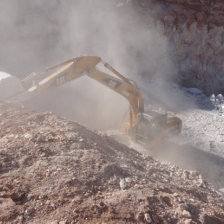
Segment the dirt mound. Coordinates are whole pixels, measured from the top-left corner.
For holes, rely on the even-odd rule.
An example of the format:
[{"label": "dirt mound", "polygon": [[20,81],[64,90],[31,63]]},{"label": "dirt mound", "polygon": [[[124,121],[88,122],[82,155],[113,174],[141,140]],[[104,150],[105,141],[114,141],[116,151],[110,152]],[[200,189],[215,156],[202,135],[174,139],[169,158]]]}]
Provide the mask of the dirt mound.
[{"label": "dirt mound", "polygon": [[115,141],[111,138],[91,131],[80,125],[60,118],[51,113],[43,113],[33,112],[16,105],[1,103],[0,108],[0,223],[114,223],[217,223],[224,223],[224,199],[209,184],[205,182],[199,174],[193,171],[184,171],[174,166],[162,164],[148,156],[143,155]]}]

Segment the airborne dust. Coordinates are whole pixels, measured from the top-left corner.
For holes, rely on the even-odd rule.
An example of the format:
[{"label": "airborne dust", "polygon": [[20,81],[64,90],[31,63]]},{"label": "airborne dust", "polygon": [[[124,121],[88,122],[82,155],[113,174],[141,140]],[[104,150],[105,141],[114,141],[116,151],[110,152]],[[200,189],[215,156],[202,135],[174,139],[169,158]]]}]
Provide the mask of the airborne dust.
[{"label": "airborne dust", "polygon": [[[170,91],[170,80],[178,81],[177,71],[172,60],[172,50],[164,34],[163,26],[147,14],[145,18],[129,0],[120,0],[108,1],[100,0],[96,1],[90,0],[54,0],[48,1],[40,0],[36,1],[24,0],[16,1],[0,0],[0,40],[2,44],[0,54],[0,70],[22,78],[34,71],[39,72],[50,66],[81,55],[94,55],[99,56],[122,74],[136,81],[144,96],[146,108],[151,108],[150,103],[158,104],[169,111],[178,112],[182,110],[188,110],[194,107],[194,103],[184,97],[181,91],[176,88],[175,92]],[[82,77],[60,88],[52,90],[33,99],[25,102],[26,106],[37,110],[50,111],[79,122],[93,129],[101,130],[116,129],[122,122],[128,113],[129,107],[128,102],[116,93],[86,77]],[[195,153],[189,151],[187,161],[183,155],[176,157],[173,152],[169,152],[170,160],[179,161],[180,165],[187,164],[189,169],[196,169],[201,160],[192,160]],[[162,152],[161,159],[167,158],[167,153]],[[175,147],[171,146],[165,146],[166,149]],[[213,169],[211,176],[216,176]],[[202,171],[206,169],[202,165]]]},{"label": "airborne dust", "polygon": [[[176,108],[177,101],[183,102],[182,96],[169,95],[166,86],[167,80],[176,79],[176,70],[171,57],[168,43],[166,38],[163,34],[162,26],[149,17],[145,19],[134,7],[131,1],[105,1],[101,0],[95,1],[90,0],[62,1],[34,1],[23,0],[13,2],[1,1],[3,12],[0,22],[2,29],[7,27],[7,31],[3,33],[2,38],[6,44],[0,56],[3,64],[1,69],[17,76],[24,77],[33,71],[42,71],[44,68],[81,55],[97,55],[110,64],[122,74],[136,81],[143,93],[147,104],[152,99],[166,105],[173,111],[179,110],[181,105]],[[40,110],[50,110],[95,129],[103,130],[113,128],[117,128],[128,113],[129,107],[128,102],[116,93],[88,78],[84,77],[59,89],[50,91],[27,102],[27,106]]]}]

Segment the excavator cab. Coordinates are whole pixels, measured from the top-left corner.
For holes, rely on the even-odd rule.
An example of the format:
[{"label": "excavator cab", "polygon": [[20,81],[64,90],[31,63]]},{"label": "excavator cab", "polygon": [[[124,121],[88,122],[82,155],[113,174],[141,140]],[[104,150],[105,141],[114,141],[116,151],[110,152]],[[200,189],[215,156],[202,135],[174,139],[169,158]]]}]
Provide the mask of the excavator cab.
[{"label": "excavator cab", "polygon": [[165,126],[166,128],[167,120],[167,114],[162,114],[152,111],[145,113],[138,114],[138,121],[135,128],[135,141],[141,144],[142,145],[144,145],[150,142],[154,139],[161,134],[161,133]]}]

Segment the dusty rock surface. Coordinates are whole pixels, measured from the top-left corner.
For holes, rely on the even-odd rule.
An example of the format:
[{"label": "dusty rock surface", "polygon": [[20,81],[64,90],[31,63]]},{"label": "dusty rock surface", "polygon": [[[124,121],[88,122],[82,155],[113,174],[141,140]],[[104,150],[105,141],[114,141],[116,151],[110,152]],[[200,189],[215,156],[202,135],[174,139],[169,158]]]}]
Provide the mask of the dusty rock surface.
[{"label": "dusty rock surface", "polygon": [[214,224],[224,223],[224,198],[214,190],[197,172],[182,170],[174,166],[162,164],[150,157],[141,154],[115,141],[111,138],[91,131],[78,124],[58,117],[51,113],[43,113],[33,112],[16,105],[1,103],[0,108],[0,223],[115,223],[201,223]]},{"label": "dusty rock surface", "polygon": [[224,85],[223,76],[224,69],[223,66],[224,48],[223,41],[224,31],[223,27],[224,23],[224,5],[223,1],[217,0],[190,0],[186,1],[180,0],[151,0],[137,1],[133,0],[139,8],[140,12],[146,16],[152,15],[156,19],[157,23],[160,21],[159,26],[164,34],[167,36],[169,41],[172,46],[171,53],[176,64],[179,76],[185,86],[194,87],[198,87],[204,90],[208,94],[217,93],[215,94],[223,93],[223,83]]}]

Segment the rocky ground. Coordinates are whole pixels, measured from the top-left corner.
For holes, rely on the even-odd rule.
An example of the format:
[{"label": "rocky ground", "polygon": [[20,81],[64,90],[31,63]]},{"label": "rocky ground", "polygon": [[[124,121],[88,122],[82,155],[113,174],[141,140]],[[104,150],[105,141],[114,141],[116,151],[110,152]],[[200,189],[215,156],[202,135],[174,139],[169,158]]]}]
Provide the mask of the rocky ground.
[{"label": "rocky ground", "polygon": [[218,111],[206,111],[198,109],[194,110],[190,112],[188,111],[179,116],[184,120],[183,136],[184,134],[185,136],[185,142],[189,142],[196,147],[200,148],[202,150],[208,151],[212,153],[216,154],[222,157],[224,157],[224,131],[223,127],[224,121],[224,116],[220,115]]},{"label": "rocky ground", "polygon": [[166,82],[166,89],[164,92],[160,91],[165,87],[160,83],[156,83],[150,84],[150,91],[143,89],[144,99],[145,99],[146,109],[151,110],[157,110],[162,113],[166,113],[172,110],[176,115],[176,116],[180,117],[183,123],[181,137],[181,144],[188,144],[192,146],[201,150],[209,152],[217,155],[224,158],[224,98],[222,94],[213,94],[210,96],[206,96],[203,91],[197,88],[188,88],[182,87],[176,84],[171,82]]},{"label": "rocky ground", "polygon": [[[223,130],[224,123],[223,96],[219,95],[208,97],[204,94],[202,90],[195,88],[184,88],[172,83],[167,84],[168,87],[162,96],[160,91],[163,87],[160,83],[155,83],[150,87],[151,92],[145,91],[144,96],[146,104],[146,109],[154,109],[164,113],[168,111],[175,111],[177,116],[181,118],[183,123],[181,135],[171,139],[164,146],[151,152],[149,154],[163,162],[170,162],[179,166],[185,169],[196,170],[202,174],[206,178],[218,189],[224,189],[224,183],[224,128]],[[155,103],[157,95],[163,98],[159,103]],[[163,108],[169,108],[167,110]],[[148,153],[147,151],[143,153]]]},{"label": "rocky ground", "polygon": [[181,138],[185,143],[189,143],[193,146],[205,151],[210,152],[224,158],[224,104],[224,100],[222,95],[220,94],[217,95],[213,94],[208,98],[200,89],[194,88],[182,88],[182,92],[185,97],[185,101],[189,100],[195,104],[191,105],[188,109],[180,111],[177,115],[182,119],[183,123],[182,135],[185,139]]},{"label": "rocky ground", "polygon": [[65,120],[51,113],[32,112],[17,105],[1,103],[0,110],[0,223],[127,223],[200,223],[215,224],[224,223],[224,203],[223,196],[217,192],[196,171],[186,171],[172,165],[162,164],[151,157],[139,153],[115,141],[111,138],[91,131],[76,123]]}]

